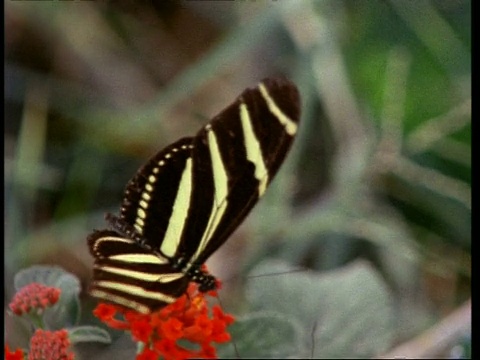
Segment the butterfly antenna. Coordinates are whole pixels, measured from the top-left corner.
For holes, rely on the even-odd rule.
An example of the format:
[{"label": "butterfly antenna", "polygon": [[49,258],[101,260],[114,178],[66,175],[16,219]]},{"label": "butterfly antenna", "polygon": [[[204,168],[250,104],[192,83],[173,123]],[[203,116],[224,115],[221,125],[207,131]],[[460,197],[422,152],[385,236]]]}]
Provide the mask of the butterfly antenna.
[{"label": "butterfly antenna", "polygon": [[249,275],[248,278],[258,278],[262,277],[282,275],[294,273],[300,272],[304,272],[307,270],[303,268],[301,269],[292,270],[281,272],[277,272],[264,274],[254,275]]}]

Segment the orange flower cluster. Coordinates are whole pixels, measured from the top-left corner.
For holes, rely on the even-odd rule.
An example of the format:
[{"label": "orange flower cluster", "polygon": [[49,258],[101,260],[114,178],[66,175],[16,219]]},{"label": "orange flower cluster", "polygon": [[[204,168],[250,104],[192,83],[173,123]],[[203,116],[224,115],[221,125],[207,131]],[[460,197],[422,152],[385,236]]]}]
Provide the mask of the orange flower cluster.
[{"label": "orange flower cluster", "polygon": [[38,283],[32,283],[25,286],[16,293],[9,306],[12,312],[19,316],[28,313],[33,310],[38,314],[41,314],[45,308],[52,306],[59,300],[60,294],[60,289],[48,286]]},{"label": "orange flower cluster", "polygon": [[68,335],[68,331],[64,329],[56,331],[46,331],[41,329],[37,329],[32,337],[30,341],[30,350],[28,356],[28,360],[42,360],[46,359],[67,360],[72,360],[75,358],[74,354],[70,349],[70,341]]},{"label": "orange flower cluster", "polygon": [[[58,302],[61,292],[60,288],[51,287],[38,283],[30,283],[19,290],[15,295],[9,305],[10,310],[16,315],[21,316],[28,313],[32,318],[41,315],[46,308],[52,306]],[[74,353],[70,351],[70,342],[67,330],[52,331],[46,331],[41,329],[37,329],[30,340],[30,348],[28,355],[28,360],[74,360]],[[13,352],[6,345],[5,350],[5,358],[8,360],[22,360],[27,359],[27,355],[20,348]]]},{"label": "orange flower cluster", "polygon": [[[160,356],[166,360],[174,360],[194,358],[216,358],[216,349],[212,346],[211,342],[222,343],[230,341],[230,336],[226,331],[227,326],[233,323],[234,319],[231,315],[225,314],[219,306],[214,306],[210,315],[204,293],[198,291],[196,284],[191,283],[186,293],[175,302],[155,312],[145,315],[110,304],[99,304],[93,313],[111,328],[130,331],[133,339],[144,344],[143,350],[137,355],[136,360],[158,360]],[[179,344],[180,340],[187,340],[193,348],[184,347]],[[123,320],[115,319],[117,313],[123,316]],[[211,296],[216,296],[215,290],[206,293]]]}]

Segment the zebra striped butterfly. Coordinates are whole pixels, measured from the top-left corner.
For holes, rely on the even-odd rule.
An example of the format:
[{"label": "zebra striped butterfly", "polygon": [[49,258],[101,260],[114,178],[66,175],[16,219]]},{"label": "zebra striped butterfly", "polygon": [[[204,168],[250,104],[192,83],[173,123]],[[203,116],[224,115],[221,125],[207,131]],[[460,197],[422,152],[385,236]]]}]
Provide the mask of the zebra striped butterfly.
[{"label": "zebra striped butterfly", "polygon": [[184,293],[190,281],[198,283],[201,292],[215,289],[216,279],[202,270],[201,266],[228,238],[245,218],[266,190],[285,158],[297,132],[300,116],[300,97],[295,84],[283,78],[266,78],[254,88],[248,88],[230,105],[199,130],[195,136],[182,138],[154,155],[134,176],[127,184],[119,216],[109,214],[105,215],[111,229],[95,231],[88,237],[90,251],[94,258],[93,280],[90,289],[91,296],[143,313],[149,313],[173,302]]}]

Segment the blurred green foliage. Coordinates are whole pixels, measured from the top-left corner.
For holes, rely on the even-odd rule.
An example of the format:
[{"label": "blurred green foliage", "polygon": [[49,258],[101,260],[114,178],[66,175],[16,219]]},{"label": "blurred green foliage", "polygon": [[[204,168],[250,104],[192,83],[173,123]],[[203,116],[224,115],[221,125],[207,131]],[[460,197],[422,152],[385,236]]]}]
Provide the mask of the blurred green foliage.
[{"label": "blurred green foliage", "polygon": [[[93,228],[104,228],[103,212],[118,210],[125,184],[147,157],[182,136],[190,135],[249,86],[269,75],[284,74],[298,84],[302,97],[302,125],[291,154],[270,189],[241,228],[226,245],[225,255],[216,259],[225,278],[238,274],[241,279],[260,262],[272,258],[319,272],[340,269],[358,259],[368,260],[391,292],[390,313],[396,316],[390,341],[371,349],[373,355],[416,335],[470,297],[471,261],[471,6],[470,1],[239,1],[227,2],[173,1],[152,2],[6,1],[5,126],[5,286],[7,303],[13,293],[13,276],[20,268],[39,263],[57,264],[80,276],[84,290],[89,280],[92,262],[84,239]],[[226,302],[239,311],[250,308],[239,290],[232,290]],[[17,343],[24,341],[14,330],[8,334]],[[315,356],[335,356],[316,347]],[[360,312],[361,307],[352,295],[351,304]],[[308,338],[311,324],[301,324]],[[288,274],[294,283],[299,274]]]}]

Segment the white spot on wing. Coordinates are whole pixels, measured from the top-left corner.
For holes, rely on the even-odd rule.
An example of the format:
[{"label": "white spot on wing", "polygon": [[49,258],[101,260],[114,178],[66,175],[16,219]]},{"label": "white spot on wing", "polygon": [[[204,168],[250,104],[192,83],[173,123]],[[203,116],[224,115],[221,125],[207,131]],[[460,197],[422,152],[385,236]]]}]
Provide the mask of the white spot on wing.
[{"label": "white spot on wing", "polygon": [[137,216],[142,219],[145,219],[146,217],[146,213],[142,208],[138,208],[140,209],[137,209]]}]

